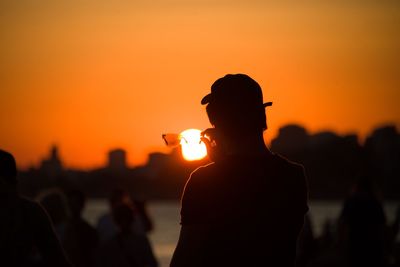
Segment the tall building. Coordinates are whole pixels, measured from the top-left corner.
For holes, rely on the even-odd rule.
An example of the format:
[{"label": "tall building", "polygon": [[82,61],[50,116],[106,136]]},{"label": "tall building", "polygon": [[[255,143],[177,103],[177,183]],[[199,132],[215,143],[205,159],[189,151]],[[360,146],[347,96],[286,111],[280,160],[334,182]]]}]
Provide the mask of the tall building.
[{"label": "tall building", "polygon": [[108,152],[108,168],[112,169],[113,170],[126,170],[127,168],[126,155],[126,151],[122,149],[115,149]]},{"label": "tall building", "polygon": [[41,167],[40,165],[40,170],[45,172],[46,173],[51,176],[56,176],[62,172],[63,168],[62,163],[60,159],[58,147],[54,144],[51,148],[49,157],[42,160]]}]

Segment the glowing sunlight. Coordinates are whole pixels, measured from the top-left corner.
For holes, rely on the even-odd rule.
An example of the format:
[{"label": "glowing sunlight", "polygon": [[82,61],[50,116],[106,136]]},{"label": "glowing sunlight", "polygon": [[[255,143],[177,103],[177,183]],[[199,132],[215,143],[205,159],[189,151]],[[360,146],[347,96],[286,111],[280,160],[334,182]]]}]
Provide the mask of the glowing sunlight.
[{"label": "glowing sunlight", "polygon": [[182,148],[182,154],[185,160],[191,161],[203,159],[207,154],[207,150],[205,145],[201,140],[200,142],[200,137],[201,131],[196,129],[188,129],[179,134],[181,135],[181,139],[180,143]]}]

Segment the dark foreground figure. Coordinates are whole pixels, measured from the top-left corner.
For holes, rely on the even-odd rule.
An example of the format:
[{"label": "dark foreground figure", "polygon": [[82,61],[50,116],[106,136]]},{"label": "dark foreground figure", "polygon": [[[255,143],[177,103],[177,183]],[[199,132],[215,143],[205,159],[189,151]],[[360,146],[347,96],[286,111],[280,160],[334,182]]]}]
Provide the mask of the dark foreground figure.
[{"label": "dark foreground figure", "polygon": [[356,267],[380,267],[387,266],[385,260],[385,236],[386,220],[382,204],[374,194],[372,184],[369,178],[363,177],[355,186],[353,194],[345,201],[341,215],[341,221],[343,229],[346,235],[347,247],[347,257],[349,262],[349,266]]},{"label": "dark foreground figure", "polygon": [[65,236],[63,242],[63,246],[69,259],[75,267],[89,267],[94,266],[93,259],[95,250],[98,244],[98,238],[97,231],[81,216],[84,208],[86,199],[84,194],[78,190],[72,190],[67,193],[68,204],[70,215],[66,222],[65,231]]},{"label": "dark foreground figure", "polygon": [[185,187],[182,199],[181,222],[182,226],[178,244],[171,263],[171,267],[213,266],[294,266],[295,262],[297,237],[303,225],[304,217],[308,209],[306,182],[302,166],[291,162],[269,151],[263,140],[263,131],[267,128],[266,123],[265,107],[272,103],[264,104],[260,85],[246,75],[228,75],[218,80],[212,85],[210,94],[203,98],[202,104],[208,104],[206,109],[210,121],[214,128],[205,131],[209,155],[215,162],[193,172]]},{"label": "dark foreground figure", "polygon": [[16,183],[17,185],[16,174],[17,174],[15,161],[12,155],[0,149],[0,209],[1,213],[0,220],[0,266],[16,266],[20,267],[29,266],[70,266],[65,256],[59,241],[56,236],[50,220],[47,214],[40,205],[36,203],[21,197],[17,194]]}]

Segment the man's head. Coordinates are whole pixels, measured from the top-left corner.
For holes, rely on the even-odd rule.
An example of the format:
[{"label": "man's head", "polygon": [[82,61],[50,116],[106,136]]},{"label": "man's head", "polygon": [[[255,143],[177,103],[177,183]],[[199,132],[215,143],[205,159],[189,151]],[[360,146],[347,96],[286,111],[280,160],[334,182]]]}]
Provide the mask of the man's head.
[{"label": "man's head", "polygon": [[265,107],[273,104],[271,102],[263,103],[263,97],[261,88],[257,82],[245,74],[229,74],[215,81],[211,88],[211,93],[205,96],[201,102],[203,105],[207,104],[206,110],[211,124],[226,134],[242,136],[251,133],[261,132],[267,128],[266,122]]},{"label": "man's head", "polygon": [[14,157],[9,153],[3,150],[0,150],[0,181],[9,185],[16,185],[17,183],[17,178],[16,180],[17,175],[17,171],[16,164]]}]

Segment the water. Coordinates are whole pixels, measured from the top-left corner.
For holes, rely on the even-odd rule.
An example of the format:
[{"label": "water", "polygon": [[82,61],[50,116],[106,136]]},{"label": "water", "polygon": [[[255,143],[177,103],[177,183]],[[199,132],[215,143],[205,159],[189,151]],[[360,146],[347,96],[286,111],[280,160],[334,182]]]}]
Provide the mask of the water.
[{"label": "water", "polygon": [[[155,230],[151,233],[150,237],[156,257],[158,258],[161,267],[168,267],[170,260],[178,239],[180,226],[179,223],[180,217],[179,213],[180,209],[179,202],[175,201],[165,201],[163,202],[153,202],[149,203],[148,208],[149,213],[155,225]],[[310,215],[314,228],[314,232],[316,236],[320,235],[324,223],[327,219],[334,220],[338,217],[340,212],[342,203],[335,201],[314,201],[310,203]],[[100,216],[108,211],[108,204],[106,200],[89,200],[83,215],[91,225],[96,225],[97,220]],[[400,203],[389,202],[391,203],[385,203],[385,211],[389,223],[393,222],[395,214],[396,208]]]}]

